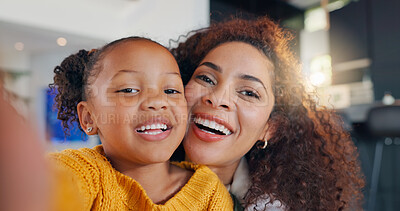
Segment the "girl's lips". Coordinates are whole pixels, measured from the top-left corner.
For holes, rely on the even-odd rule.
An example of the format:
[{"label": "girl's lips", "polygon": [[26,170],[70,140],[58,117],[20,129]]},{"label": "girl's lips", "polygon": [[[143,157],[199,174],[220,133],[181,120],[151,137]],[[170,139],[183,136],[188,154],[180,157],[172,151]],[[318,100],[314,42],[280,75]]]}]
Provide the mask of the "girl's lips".
[{"label": "girl's lips", "polygon": [[144,139],[148,141],[161,141],[165,139],[170,135],[171,131],[172,128],[168,128],[168,129],[164,131],[160,129],[151,129],[147,130],[144,132],[140,132],[136,131],[136,133]]},{"label": "girl's lips", "polygon": [[201,129],[193,122],[191,122],[191,127],[195,135],[201,140],[205,142],[215,142],[220,141],[226,138],[231,135],[223,135],[213,134],[208,132]]}]

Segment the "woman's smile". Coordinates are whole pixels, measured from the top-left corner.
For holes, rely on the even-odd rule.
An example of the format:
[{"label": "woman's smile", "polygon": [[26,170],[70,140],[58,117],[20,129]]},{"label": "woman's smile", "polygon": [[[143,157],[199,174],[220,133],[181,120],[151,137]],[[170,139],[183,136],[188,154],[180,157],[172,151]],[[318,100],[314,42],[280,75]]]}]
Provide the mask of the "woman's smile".
[{"label": "woman's smile", "polygon": [[216,116],[204,113],[197,113],[192,116],[190,124],[193,131],[198,138],[203,141],[208,142],[220,141],[231,135],[232,135],[233,131],[232,126],[227,122],[221,118],[220,118]]}]

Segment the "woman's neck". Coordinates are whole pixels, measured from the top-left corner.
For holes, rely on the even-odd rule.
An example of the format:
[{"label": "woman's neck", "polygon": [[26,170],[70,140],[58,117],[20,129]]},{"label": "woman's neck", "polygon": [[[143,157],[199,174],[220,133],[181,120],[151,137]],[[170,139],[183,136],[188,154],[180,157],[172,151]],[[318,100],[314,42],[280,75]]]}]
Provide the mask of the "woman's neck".
[{"label": "woman's neck", "polygon": [[233,177],[239,164],[240,160],[238,160],[238,161],[228,165],[214,166],[208,166],[213,172],[217,174],[219,178],[223,183],[225,186],[229,186],[232,182],[233,181]]}]

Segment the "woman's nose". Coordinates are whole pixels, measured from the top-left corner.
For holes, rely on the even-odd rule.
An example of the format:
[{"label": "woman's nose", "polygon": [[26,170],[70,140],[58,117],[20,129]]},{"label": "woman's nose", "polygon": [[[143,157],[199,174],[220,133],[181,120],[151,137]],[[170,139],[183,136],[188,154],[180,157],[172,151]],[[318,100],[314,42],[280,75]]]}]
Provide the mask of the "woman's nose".
[{"label": "woman's nose", "polygon": [[208,90],[209,92],[202,97],[202,102],[207,105],[211,106],[218,109],[229,110],[233,109],[233,96],[230,95],[230,91],[228,88],[220,87],[219,88]]}]

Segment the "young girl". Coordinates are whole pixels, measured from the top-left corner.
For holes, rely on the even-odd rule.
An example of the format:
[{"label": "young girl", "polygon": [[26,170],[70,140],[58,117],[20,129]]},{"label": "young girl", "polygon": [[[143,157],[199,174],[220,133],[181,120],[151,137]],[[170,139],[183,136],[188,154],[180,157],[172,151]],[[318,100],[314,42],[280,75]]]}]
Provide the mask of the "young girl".
[{"label": "young girl", "polygon": [[55,164],[56,172],[61,175],[59,191],[56,200],[56,207],[71,206],[70,198],[74,198],[75,204],[82,210],[230,210],[233,206],[229,194],[216,175],[204,166],[183,162],[175,165],[170,163],[169,159],[182,140],[186,129],[187,119],[187,110],[182,82],[176,61],[166,48],[148,39],[137,37],[128,37],[113,42],[97,50],[88,51],[82,50],[66,58],[55,70],[54,83],[49,86],[57,90],[56,103],[59,111],[58,115],[67,133],[71,122],[79,121],[81,129],[88,135],[98,135],[103,144],[92,149],[67,150],[49,155]]}]

